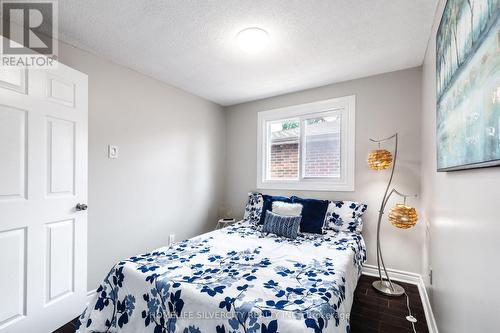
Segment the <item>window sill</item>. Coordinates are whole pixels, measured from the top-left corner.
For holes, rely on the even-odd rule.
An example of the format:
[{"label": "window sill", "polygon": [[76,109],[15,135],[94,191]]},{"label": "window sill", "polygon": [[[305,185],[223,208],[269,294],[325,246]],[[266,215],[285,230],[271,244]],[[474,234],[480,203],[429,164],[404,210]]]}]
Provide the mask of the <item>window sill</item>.
[{"label": "window sill", "polygon": [[324,191],[335,192],[337,191],[342,192],[349,192],[354,191],[354,183],[350,184],[334,182],[269,182],[265,182],[259,181],[257,184],[257,189],[278,190],[289,190],[312,191]]}]

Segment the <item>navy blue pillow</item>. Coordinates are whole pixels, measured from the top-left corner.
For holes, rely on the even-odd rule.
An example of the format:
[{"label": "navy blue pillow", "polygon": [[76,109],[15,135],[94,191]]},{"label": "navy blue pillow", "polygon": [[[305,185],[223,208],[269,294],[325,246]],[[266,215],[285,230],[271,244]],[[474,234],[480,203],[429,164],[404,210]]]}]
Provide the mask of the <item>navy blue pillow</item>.
[{"label": "navy blue pillow", "polygon": [[267,233],[272,233],[276,235],[285,237],[293,239],[297,238],[298,233],[300,225],[301,216],[283,216],[276,214],[275,215],[272,211],[268,211],[262,228],[262,232]]},{"label": "navy blue pillow", "polygon": [[265,220],[266,212],[269,211],[267,210],[272,211],[272,202],[276,201],[280,201],[284,202],[291,203],[291,198],[283,196],[275,196],[263,195],[263,203],[261,216],[259,222],[259,224],[263,224]]},{"label": "navy blue pillow", "polygon": [[328,200],[308,199],[301,198],[296,196],[292,196],[291,199],[292,203],[298,203],[303,206],[302,213],[302,218],[300,227],[300,231],[303,232],[322,234],[322,229],[324,222],[326,213],[328,208],[329,202]]}]

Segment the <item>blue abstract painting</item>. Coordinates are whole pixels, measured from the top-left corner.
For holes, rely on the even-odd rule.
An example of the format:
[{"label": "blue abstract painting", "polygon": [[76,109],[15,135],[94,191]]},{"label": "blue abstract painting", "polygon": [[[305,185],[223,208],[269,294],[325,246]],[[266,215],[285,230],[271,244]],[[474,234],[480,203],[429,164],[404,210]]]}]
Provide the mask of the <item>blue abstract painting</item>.
[{"label": "blue abstract painting", "polygon": [[437,154],[437,171],[448,171],[500,165],[500,12],[499,8],[500,0],[447,0],[436,37]]}]

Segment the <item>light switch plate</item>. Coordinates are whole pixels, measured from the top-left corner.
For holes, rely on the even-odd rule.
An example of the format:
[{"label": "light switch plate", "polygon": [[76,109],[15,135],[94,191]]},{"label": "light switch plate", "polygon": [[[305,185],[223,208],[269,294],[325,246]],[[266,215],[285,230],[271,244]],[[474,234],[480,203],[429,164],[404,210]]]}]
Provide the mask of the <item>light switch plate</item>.
[{"label": "light switch plate", "polygon": [[118,157],[118,147],[113,145],[108,145],[108,158],[113,159],[117,159]]}]

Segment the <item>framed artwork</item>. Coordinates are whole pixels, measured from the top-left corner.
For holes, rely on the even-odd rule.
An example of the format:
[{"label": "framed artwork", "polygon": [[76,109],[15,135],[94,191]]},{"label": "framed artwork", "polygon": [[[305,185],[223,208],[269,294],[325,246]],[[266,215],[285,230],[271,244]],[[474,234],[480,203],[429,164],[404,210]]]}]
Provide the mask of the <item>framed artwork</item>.
[{"label": "framed artwork", "polygon": [[447,0],[436,37],[436,81],[437,113],[437,171],[451,171],[500,165],[500,11],[500,0]]}]

